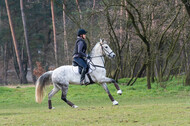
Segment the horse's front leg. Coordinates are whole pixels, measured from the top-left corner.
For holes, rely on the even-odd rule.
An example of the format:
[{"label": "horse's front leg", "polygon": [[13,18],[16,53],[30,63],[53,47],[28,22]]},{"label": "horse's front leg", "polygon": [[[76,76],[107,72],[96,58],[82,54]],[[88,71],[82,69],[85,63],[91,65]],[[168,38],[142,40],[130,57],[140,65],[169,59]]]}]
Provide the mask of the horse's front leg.
[{"label": "horse's front leg", "polygon": [[109,90],[106,83],[102,83],[102,86],[107,93],[109,97],[113,104],[114,105],[118,105],[118,102],[115,100],[114,99]]},{"label": "horse's front leg", "polygon": [[115,86],[117,90],[117,94],[121,95],[122,93],[122,91],[119,86],[117,82],[113,79],[107,77],[103,77],[105,78],[101,80],[101,83],[114,83],[114,87]]}]

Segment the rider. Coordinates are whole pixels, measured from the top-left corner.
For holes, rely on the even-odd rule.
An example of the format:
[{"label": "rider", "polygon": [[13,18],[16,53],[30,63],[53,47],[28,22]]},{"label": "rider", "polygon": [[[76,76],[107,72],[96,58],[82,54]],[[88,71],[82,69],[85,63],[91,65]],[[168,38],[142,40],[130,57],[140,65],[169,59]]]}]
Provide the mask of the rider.
[{"label": "rider", "polygon": [[80,80],[80,84],[82,85],[86,84],[85,77],[85,75],[87,71],[87,63],[85,59],[88,57],[86,53],[87,47],[87,45],[84,39],[86,38],[86,33],[88,32],[83,29],[79,29],[77,35],[77,39],[75,45],[73,57],[73,61],[77,63],[80,67],[82,67],[81,77]]}]

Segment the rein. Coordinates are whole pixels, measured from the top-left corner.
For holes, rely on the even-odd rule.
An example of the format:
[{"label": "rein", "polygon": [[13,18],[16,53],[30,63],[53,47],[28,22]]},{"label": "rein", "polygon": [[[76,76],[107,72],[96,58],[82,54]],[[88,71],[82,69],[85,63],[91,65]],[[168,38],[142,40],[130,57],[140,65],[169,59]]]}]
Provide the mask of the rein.
[{"label": "rein", "polygon": [[91,61],[87,64],[90,64],[95,67],[106,68],[104,66],[96,65],[93,63],[91,59],[94,58],[96,58],[101,57],[103,63],[104,63],[102,58],[104,56],[102,55],[103,56],[90,57],[89,61]]},{"label": "rein", "polygon": [[103,57],[107,54],[104,52],[107,52],[109,57],[110,57],[110,56],[113,52],[113,51],[109,53],[109,51],[107,51],[107,50],[103,48],[102,44],[100,43],[101,48],[103,53],[105,53],[103,55],[91,57],[89,58],[90,62],[88,62],[92,64],[91,65],[95,67],[106,68],[104,66],[96,65],[93,63],[91,59],[93,58],[97,58],[101,57],[103,64],[105,64],[105,63],[102,57]]}]

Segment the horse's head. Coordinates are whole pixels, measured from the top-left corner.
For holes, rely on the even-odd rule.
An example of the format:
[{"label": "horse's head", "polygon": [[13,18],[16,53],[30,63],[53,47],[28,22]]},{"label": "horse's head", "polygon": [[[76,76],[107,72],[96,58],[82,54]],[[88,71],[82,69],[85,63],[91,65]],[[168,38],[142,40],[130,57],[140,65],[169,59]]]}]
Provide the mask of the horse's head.
[{"label": "horse's head", "polygon": [[109,57],[110,58],[114,58],[116,56],[114,52],[112,50],[104,39],[100,39],[100,45],[102,49],[102,53]]}]

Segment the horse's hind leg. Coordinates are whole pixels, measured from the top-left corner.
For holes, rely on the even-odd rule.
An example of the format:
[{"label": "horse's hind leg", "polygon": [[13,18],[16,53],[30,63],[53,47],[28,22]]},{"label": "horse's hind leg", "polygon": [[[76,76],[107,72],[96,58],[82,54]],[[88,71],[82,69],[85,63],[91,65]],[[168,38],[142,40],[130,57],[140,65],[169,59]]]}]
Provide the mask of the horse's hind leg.
[{"label": "horse's hind leg", "polygon": [[70,106],[74,108],[77,108],[79,106],[74,105],[71,101],[67,100],[66,96],[67,96],[68,89],[68,85],[62,85],[62,94],[61,99],[64,101]]},{"label": "horse's hind leg", "polygon": [[118,102],[115,100],[114,99],[109,90],[106,83],[103,83],[102,86],[107,93],[109,97],[113,104],[114,105],[118,105]]},{"label": "horse's hind leg", "polygon": [[54,88],[52,89],[48,95],[48,103],[49,109],[53,109],[52,108],[51,98],[60,90],[54,83]]}]

